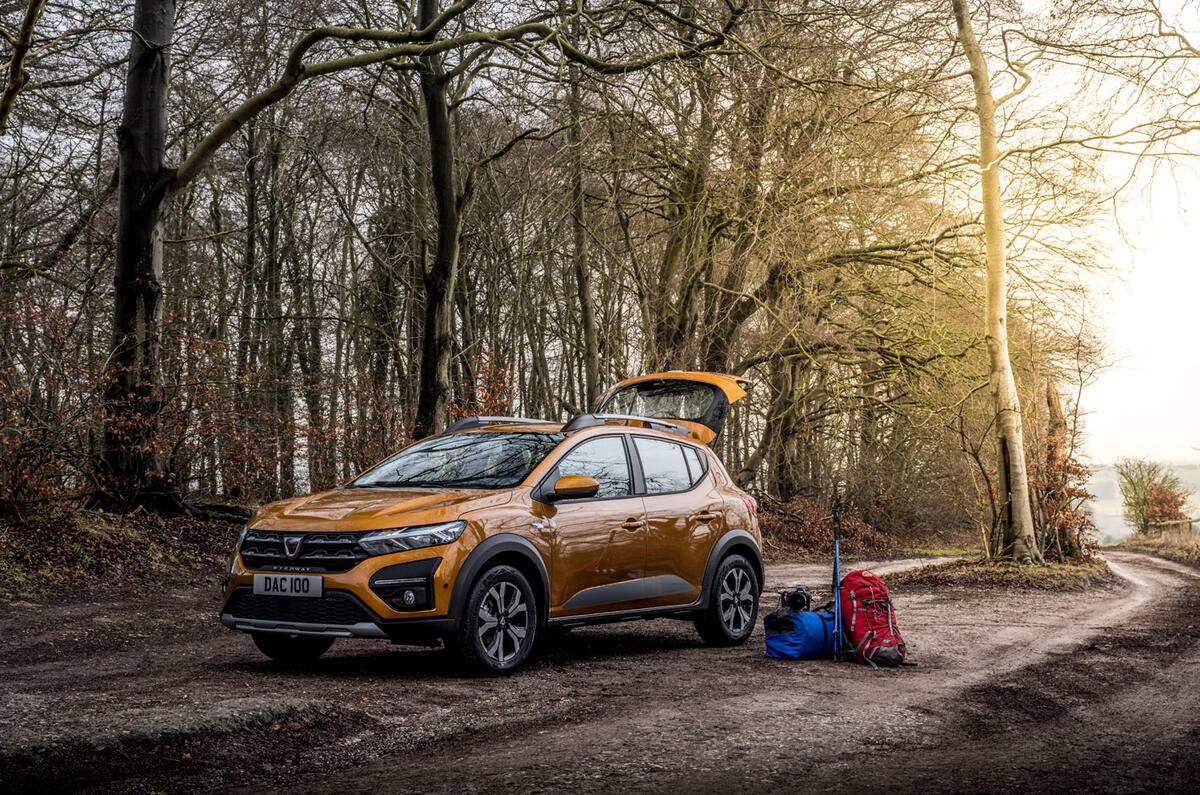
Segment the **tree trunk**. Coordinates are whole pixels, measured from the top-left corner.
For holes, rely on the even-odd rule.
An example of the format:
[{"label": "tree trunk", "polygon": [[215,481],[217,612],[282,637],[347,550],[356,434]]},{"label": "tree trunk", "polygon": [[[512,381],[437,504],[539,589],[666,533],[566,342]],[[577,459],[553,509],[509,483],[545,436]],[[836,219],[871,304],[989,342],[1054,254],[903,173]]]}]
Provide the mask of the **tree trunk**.
[{"label": "tree trunk", "polygon": [[[451,387],[450,380],[455,281],[457,277],[460,233],[460,207],[455,175],[455,150],[446,91],[446,79],[439,54],[421,58],[420,83],[425,106],[430,158],[430,182],[434,198],[435,218],[435,237],[431,261],[426,254],[422,269],[426,300],[422,339],[419,396],[413,435],[417,439],[440,432],[445,426]],[[420,0],[418,27],[426,27],[438,14],[438,0]]]},{"label": "tree trunk", "polygon": [[[459,281],[456,291],[457,311],[460,327],[461,345],[457,359],[461,374],[459,384],[461,395],[460,404],[474,411],[478,408],[476,360],[483,361],[484,353],[481,347],[477,343],[475,310],[477,298],[473,293],[472,286],[469,279],[464,275]],[[494,349],[488,353],[494,357],[496,353]]]},{"label": "tree trunk", "polygon": [[[600,393],[600,360],[596,316],[591,284],[590,271],[586,261],[583,168],[583,153],[581,127],[580,68],[573,62],[569,67],[569,116],[568,141],[571,152],[570,180],[571,184],[572,256],[579,300],[580,320],[583,328],[585,388],[583,408],[590,410]],[[573,20],[571,25],[577,28],[577,21]]]},{"label": "tree trunk", "polygon": [[999,154],[995,121],[995,108],[987,65],[972,28],[965,0],[952,0],[959,40],[969,64],[974,86],[980,130],[980,158],[986,258],[985,334],[989,359],[990,383],[996,418],[995,426],[998,449],[998,492],[1001,498],[1003,545],[1000,554],[1022,562],[1041,562],[1035,539],[1025,459],[1021,407],[1009,356],[1006,321],[1007,286],[1006,246],[999,179]]},{"label": "tree trunk", "polygon": [[166,97],[169,71],[169,53],[175,16],[175,0],[137,0],[135,11],[122,122],[118,132],[119,167],[118,212],[111,349],[105,372],[103,444],[99,472],[103,492],[97,503],[116,509],[128,509],[138,504],[160,507],[177,507],[173,486],[162,470],[156,436],[161,396],[159,351],[161,318],[163,222],[162,211],[168,180],[164,166]]}]

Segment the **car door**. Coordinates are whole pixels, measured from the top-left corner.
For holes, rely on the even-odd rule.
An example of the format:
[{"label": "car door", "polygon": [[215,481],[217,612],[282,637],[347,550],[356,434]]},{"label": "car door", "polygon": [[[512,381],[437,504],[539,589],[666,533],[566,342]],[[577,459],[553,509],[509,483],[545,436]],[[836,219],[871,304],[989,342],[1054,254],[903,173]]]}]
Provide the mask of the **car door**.
[{"label": "car door", "polygon": [[601,486],[595,497],[550,502],[538,498],[536,505],[552,547],[550,613],[555,617],[607,612],[638,606],[645,596],[643,586],[646,536],[642,499],[635,491],[628,450],[621,433],[588,438],[565,453],[538,488],[543,498],[558,478],[570,475],[583,475],[594,478]]},{"label": "car door", "polygon": [[644,501],[646,522],[646,592],[649,606],[689,604],[699,599],[709,554],[725,527],[724,500],[709,469],[707,453],[693,445],[648,436],[630,435],[645,485]]},{"label": "car door", "polygon": [[596,413],[651,418],[675,422],[687,428],[692,438],[704,444],[710,444],[718,438],[728,415],[730,405],[746,395],[744,387],[750,383],[748,379],[730,375],[700,372],[671,371],[640,376],[620,382],[603,395],[597,403]]}]

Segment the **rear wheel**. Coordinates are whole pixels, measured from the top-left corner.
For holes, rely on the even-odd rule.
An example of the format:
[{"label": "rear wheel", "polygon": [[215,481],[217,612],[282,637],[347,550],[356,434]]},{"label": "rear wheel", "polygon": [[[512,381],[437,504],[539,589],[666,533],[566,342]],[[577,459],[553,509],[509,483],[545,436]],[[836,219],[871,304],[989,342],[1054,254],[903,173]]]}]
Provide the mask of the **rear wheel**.
[{"label": "rear wheel", "polygon": [[526,662],[533,647],[537,632],[537,611],[532,588],[524,575],[514,567],[501,565],[486,571],[473,586],[467,601],[461,627],[453,645],[460,661],[472,672],[487,674],[507,674]]},{"label": "rear wheel", "polygon": [[742,555],[732,554],[723,559],[718,567],[714,578],[707,609],[695,619],[695,626],[702,639],[710,645],[727,646],[737,645],[746,641],[754,630],[758,606],[759,586],[754,569]]},{"label": "rear wheel", "polygon": [[287,664],[300,664],[313,662],[319,658],[332,646],[334,639],[327,637],[257,632],[251,634],[255,644],[261,652],[275,661]]}]

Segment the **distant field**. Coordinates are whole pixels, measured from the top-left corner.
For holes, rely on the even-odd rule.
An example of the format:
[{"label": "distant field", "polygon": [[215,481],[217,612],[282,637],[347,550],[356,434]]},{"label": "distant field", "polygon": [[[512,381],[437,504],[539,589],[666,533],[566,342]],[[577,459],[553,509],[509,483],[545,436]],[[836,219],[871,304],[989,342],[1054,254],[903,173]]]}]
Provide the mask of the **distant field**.
[{"label": "distant field", "polygon": [[[1088,489],[1097,497],[1090,502],[1093,520],[1099,530],[1101,543],[1113,543],[1129,535],[1131,531],[1124,523],[1120,499],[1115,473],[1111,465],[1096,466],[1088,483]],[[1188,487],[1200,494],[1200,464],[1171,464],[1172,469]],[[1194,514],[1200,504],[1200,500],[1194,497],[1190,506]]]}]

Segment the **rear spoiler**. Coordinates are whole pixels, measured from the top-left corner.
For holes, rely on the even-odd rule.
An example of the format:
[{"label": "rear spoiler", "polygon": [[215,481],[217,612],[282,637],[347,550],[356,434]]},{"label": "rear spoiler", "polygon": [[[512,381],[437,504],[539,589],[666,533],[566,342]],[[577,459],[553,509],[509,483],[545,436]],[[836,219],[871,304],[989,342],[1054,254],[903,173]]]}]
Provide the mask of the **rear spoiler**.
[{"label": "rear spoiler", "polygon": [[680,424],[659,419],[633,415],[594,413],[587,413],[575,416],[562,427],[562,431],[566,432],[618,422],[628,424],[636,422],[641,423],[646,427],[663,431],[690,438],[692,433],[688,428]]},{"label": "rear spoiler", "polygon": [[523,424],[544,424],[545,420],[518,417],[502,416],[473,416],[460,419],[451,424],[443,433],[449,433],[464,430],[486,427],[493,424],[506,424],[510,423]]}]

